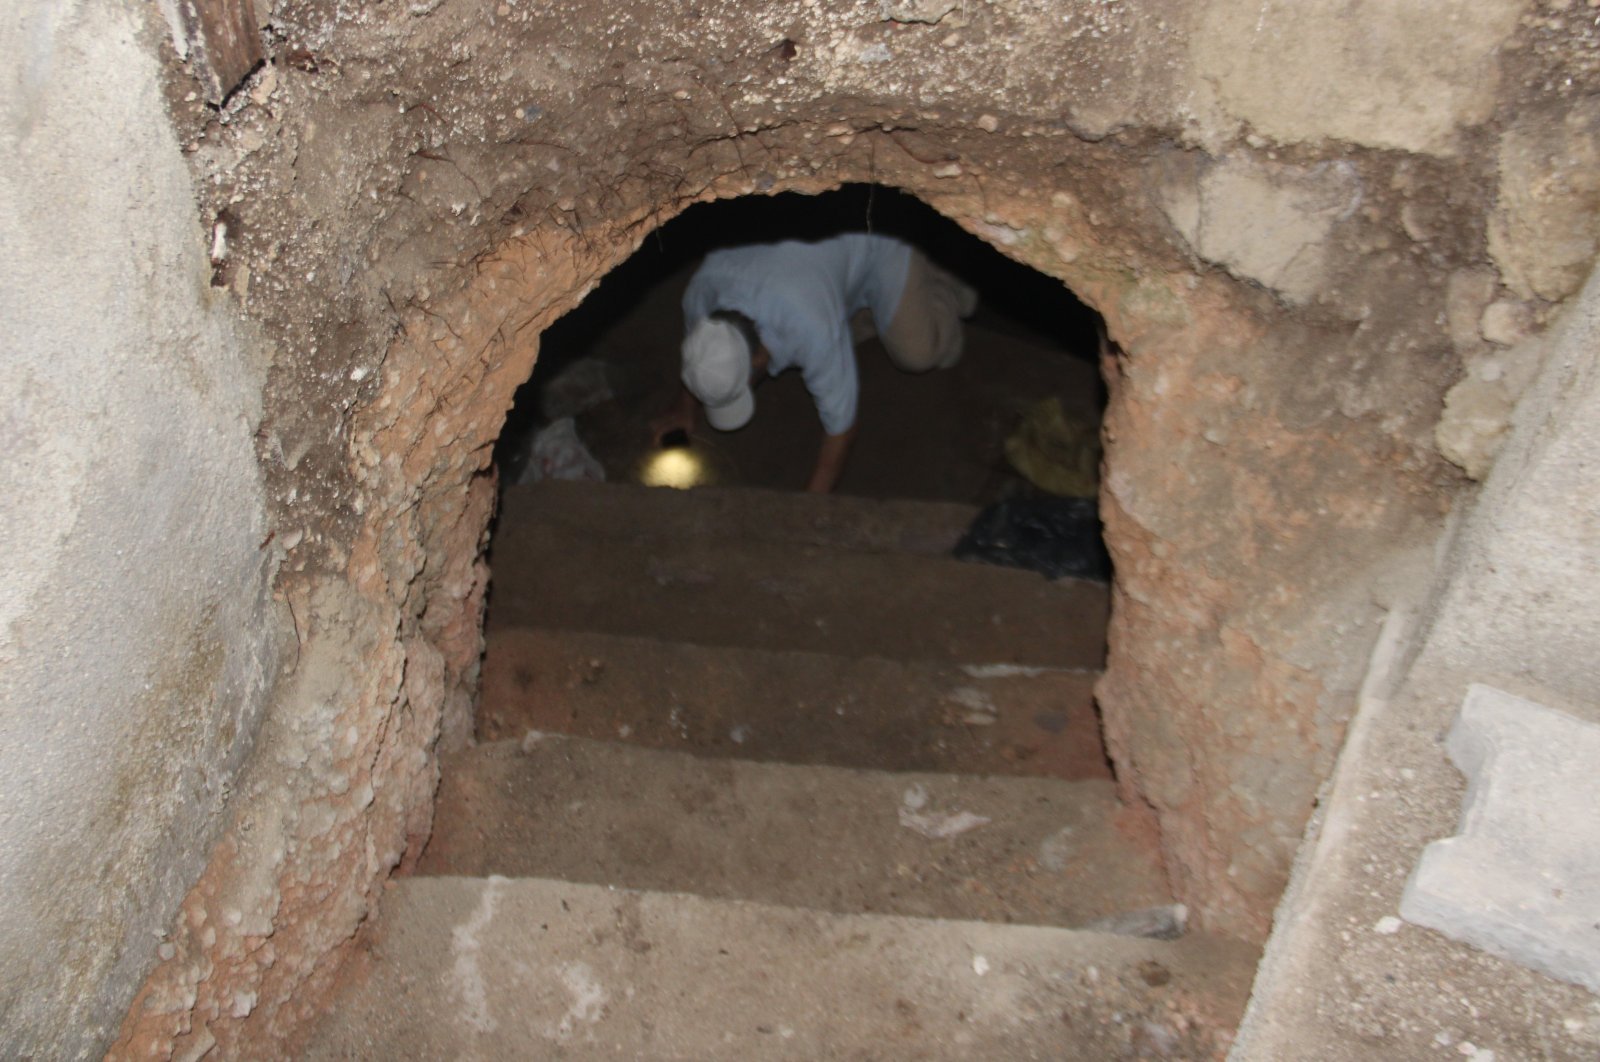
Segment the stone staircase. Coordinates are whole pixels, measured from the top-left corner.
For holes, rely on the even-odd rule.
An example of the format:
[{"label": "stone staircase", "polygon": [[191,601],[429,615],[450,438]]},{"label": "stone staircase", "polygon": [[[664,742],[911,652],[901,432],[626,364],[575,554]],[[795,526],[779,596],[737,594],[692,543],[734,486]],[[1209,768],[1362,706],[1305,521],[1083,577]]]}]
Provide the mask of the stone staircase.
[{"label": "stone staircase", "polygon": [[508,490],[493,548],[494,582],[477,747],[444,758],[434,835],[414,876],[395,880],[307,1051],[307,1058],[796,1059],[1219,1058],[1246,999],[1255,954],[1238,944],[1183,931],[1182,909],[1172,904],[1148,813],[1119,804],[1094,717],[1091,686],[1104,653],[1105,587],[949,560],[948,551],[973,514],[962,506],[741,491],[656,491],[620,486],[552,483]]}]

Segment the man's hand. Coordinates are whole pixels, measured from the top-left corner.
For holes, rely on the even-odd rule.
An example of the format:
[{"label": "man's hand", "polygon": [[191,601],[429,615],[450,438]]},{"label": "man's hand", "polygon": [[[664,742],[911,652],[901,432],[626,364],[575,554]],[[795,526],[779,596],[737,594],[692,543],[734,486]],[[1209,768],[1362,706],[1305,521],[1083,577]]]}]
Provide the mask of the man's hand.
[{"label": "man's hand", "polygon": [[675,431],[681,431],[688,435],[696,426],[698,402],[686,387],[680,389],[679,395],[672,406],[665,412],[651,421],[650,426],[654,443],[657,447],[661,446],[666,436]]},{"label": "man's hand", "polygon": [[853,426],[842,433],[825,435],[821,444],[816,462],[806,487],[807,492],[818,493],[830,493],[838,482],[847,456],[856,435],[856,428]]}]

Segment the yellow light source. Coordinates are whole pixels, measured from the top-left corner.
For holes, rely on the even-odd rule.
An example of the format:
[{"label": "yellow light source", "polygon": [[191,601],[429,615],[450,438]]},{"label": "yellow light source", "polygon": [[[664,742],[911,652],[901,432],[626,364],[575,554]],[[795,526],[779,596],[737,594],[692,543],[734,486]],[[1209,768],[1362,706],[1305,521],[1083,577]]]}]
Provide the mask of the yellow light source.
[{"label": "yellow light source", "polygon": [[706,473],[704,463],[699,455],[689,448],[680,447],[657,451],[646,461],[641,476],[642,481],[646,486],[686,489],[696,486],[704,481]]}]

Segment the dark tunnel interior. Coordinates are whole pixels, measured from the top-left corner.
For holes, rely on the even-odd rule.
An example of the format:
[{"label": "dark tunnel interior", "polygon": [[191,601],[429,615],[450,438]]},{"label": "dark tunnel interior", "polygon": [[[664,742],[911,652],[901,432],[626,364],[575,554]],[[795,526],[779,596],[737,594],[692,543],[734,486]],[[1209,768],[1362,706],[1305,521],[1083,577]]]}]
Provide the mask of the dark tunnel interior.
[{"label": "dark tunnel interior", "polygon": [[[677,300],[700,258],[717,248],[787,239],[814,240],[845,232],[871,231],[900,237],[979,290],[981,308],[968,325],[968,353],[957,373],[930,373],[916,377],[886,369],[886,357],[867,343],[857,350],[862,374],[862,436],[839,488],[842,493],[932,498],[980,505],[1022,491],[1063,492],[1024,473],[1005,454],[1009,439],[1030,418],[1047,428],[1050,415],[1032,407],[1056,395],[1071,427],[1097,420],[1105,401],[1096,363],[1099,317],[1059,282],[1009,258],[908,194],[881,186],[854,183],[821,195],[752,196],[696,205],[650,234],[636,253],[605,277],[580,305],[544,332],[537,370],[518,394],[495,453],[505,484],[529,479],[536,434],[564,414],[573,414],[576,434],[610,480],[634,480],[648,455],[647,425],[675,393],[682,319]],[[726,435],[705,429],[704,448],[715,474],[704,482],[797,489],[796,470],[809,461],[817,435],[815,417],[796,384],[785,380],[763,389],[763,410],[748,428]],[[604,367],[587,378],[607,384],[600,393],[575,399],[567,392],[585,362]]]}]

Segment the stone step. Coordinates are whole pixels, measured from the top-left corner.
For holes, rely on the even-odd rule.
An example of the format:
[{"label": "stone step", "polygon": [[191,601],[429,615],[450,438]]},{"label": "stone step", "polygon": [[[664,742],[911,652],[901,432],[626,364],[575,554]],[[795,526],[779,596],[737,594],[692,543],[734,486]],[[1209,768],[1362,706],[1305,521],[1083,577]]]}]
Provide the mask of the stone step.
[{"label": "stone step", "polygon": [[611,539],[690,539],[706,541],[767,541],[859,551],[948,555],[979,511],[974,506],[948,502],[869,498],[735,487],[702,487],[691,490],[650,489],[627,484],[574,481],[545,481],[505,487],[501,496],[501,526],[519,526],[537,523],[564,529],[568,534]]},{"label": "stone step", "polygon": [[311,1059],[405,1059],[724,1060],[879,1060],[1221,1058],[1248,991],[1253,955],[1234,943],[1197,936],[1167,942],[1046,928],[849,915],[529,879],[412,878],[399,881],[385,896],[367,947],[358,949],[303,1057]]},{"label": "stone step", "polygon": [[511,628],[489,632],[481,680],[477,735],[483,742],[519,738],[530,729],[695,753],[702,756],[903,771],[1044,776],[1068,779],[1111,778],[1092,698],[1097,671],[967,667],[946,663],[853,658],[806,652],[699,646],[621,635]]},{"label": "stone step", "polygon": [[1153,821],[1144,810],[1120,806],[1112,782],[938,775],[703,759],[685,754],[550,735],[483,746],[444,759],[433,832],[417,873],[430,875],[539,877],[781,904],[847,913],[874,913],[1079,926],[1170,903]]},{"label": "stone step", "polygon": [[[673,521],[655,512],[694,511],[711,493],[621,488],[649,501],[630,507],[625,522],[559,516],[564,492],[540,493],[549,504],[508,506],[501,515],[491,559],[493,572],[488,621],[492,629],[531,627],[666,638],[688,643],[978,664],[1004,663],[1061,667],[1099,667],[1104,659],[1107,587],[1081,580],[1049,581],[1032,572],[956,561],[944,556],[859,549],[750,536],[660,534]],[[773,494],[794,505],[830,504],[829,498]]]}]

